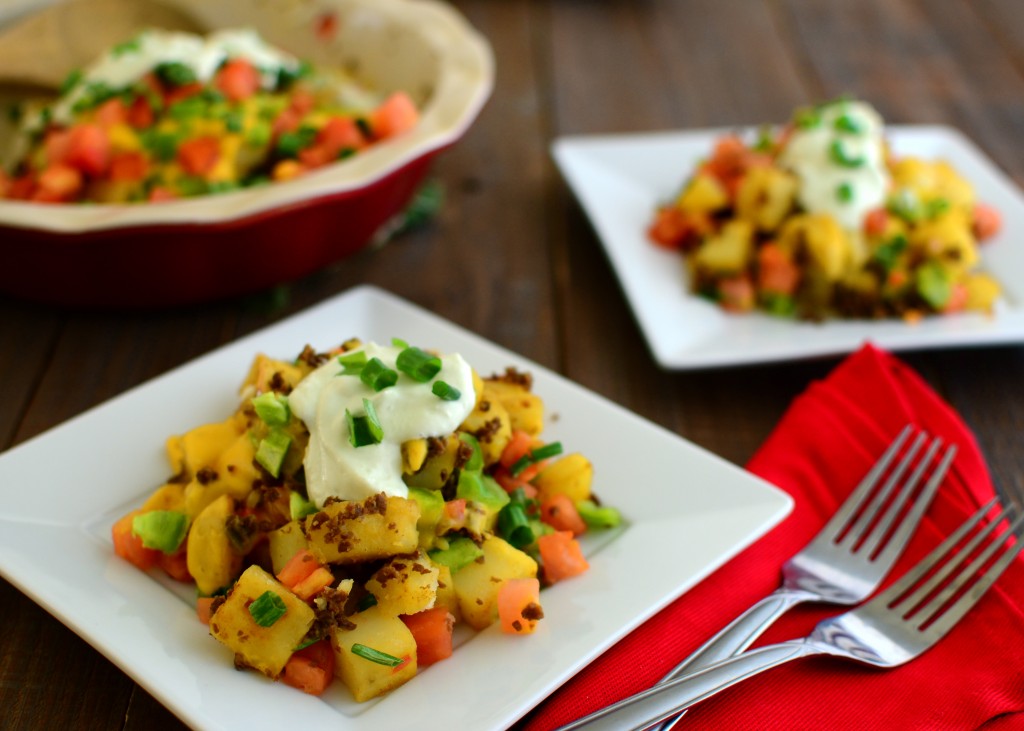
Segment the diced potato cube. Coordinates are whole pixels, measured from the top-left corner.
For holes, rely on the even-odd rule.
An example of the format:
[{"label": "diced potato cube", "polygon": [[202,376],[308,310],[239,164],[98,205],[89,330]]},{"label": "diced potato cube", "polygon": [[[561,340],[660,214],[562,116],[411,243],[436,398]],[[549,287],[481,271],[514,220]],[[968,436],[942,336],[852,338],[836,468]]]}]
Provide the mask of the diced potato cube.
[{"label": "diced potato cube", "polygon": [[378,606],[392,614],[413,614],[433,607],[437,595],[439,570],[423,553],[414,556],[401,556],[393,558],[377,571],[366,583],[366,588],[376,597]]},{"label": "diced potato cube", "polygon": [[484,382],[484,397],[491,401],[498,401],[504,406],[509,415],[512,430],[521,430],[533,436],[539,435],[543,428],[543,419],[544,409],[542,400],[521,384],[502,380],[495,380],[489,379]]},{"label": "diced potato cube", "polygon": [[734,219],[725,224],[719,232],[706,238],[694,255],[694,263],[700,269],[713,274],[724,275],[739,273],[745,270],[752,254],[754,230],[750,222],[738,219]]},{"label": "diced potato cube", "polygon": [[307,540],[299,522],[294,520],[269,533],[268,539],[270,556],[273,569],[275,575],[279,574],[290,559],[296,555],[299,551],[307,548]]},{"label": "diced potato cube", "polygon": [[590,461],[580,453],[570,453],[559,458],[543,469],[532,482],[538,490],[538,496],[542,502],[557,494],[564,494],[575,502],[591,498],[591,486],[593,475],[593,467]]},{"label": "diced potato cube", "polygon": [[462,441],[453,433],[442,440],[433,440],[421,466],[414,474],[408,474],[404,476],[404,480],[409,486],[429,490],[439,490],[445,485],[455,470],[458,456]]},{"label": "diced potato cube", "polygon": [[307,517],[302,524],[311,552],[323,563],[354,563],[416,552],[420,535],[416,527],[420,513],[419,506],[414,500],[386,496],[382,493],[360,502],[348,501],[332,503],[319,512]]},{"label": "diced potato cube", "polygon": [[448,566],[435,564],[438,570],[437,592],[435,602],[435,607],[440,606],[446,608],[457,620],[461,620],[461,612],[458,599],[456,592],[451,570]]},{"label": "diced potato cube", "polygon": [[403,473],[408,474],[412,474],[418,471],[423,465],[426,459],[428,452],[428,447],[427,440],[423,438],[418,438],[404,442],[401,446]]},{"label": "diced potato cube", "polygon": [[1001,293],[1000,286],[996,280],[984,273],[974,273],[967,276],[964,283],[967,291],[966,309],[974,311],[991,312],[993,305]]},{"label": "diced potato cube", "polygon": [[[415,639],[403,622],[395,615],[385,612],[381,607],[375,606],[347,618],[355,627],[348,629],[339,627],[333,630],[331,636],[336,660],[335,673],[349,689],[357,702],[363,702],[401,685],[416,675],[417,667]],[[403,663],[394,667],[384,664],[380,664],[353,652],[352,647],[357,644],[402,659]]]},{"label": "diced potato cube", "polygon": [[[252,667],[272,678],[278,678],[294,650],[303,640],[313,623],[316,615],[310,607],[261,568],[255,565],[248,568],[239,578],[224,601],[210,617],[210,634],[235,652],[239,664]],[[272,592],[285,606],[285,613],[269,626],[264,627],[257,623],[250,611],[250,605],[267,592]]]},{"label": "diced potato cube", "polygon": [[206,507],[192,523],[187,540],[187,563],[188,571],[195,580],[200,593],[210,595],[230,584],[240,569],[241,557],[235,553],[227,531],[227,519],[234,513],[234,502],[230,496],[222,495]]},{"label": "diced potato cube", "polygon": [[511,418],[505,406],[499,401],[488,398],[485,385],[483,398],[457,430],[467,432],[476,437],[480,445],[485,465],[490,465],[497,462],[511,438],[512,433]]},{"label": "diced potato cube", "polygon": [[159,488],[146,500],[141,509],[144,512],[159,510],[185,512],[184,486],[177,483],[167,483]]},{"label": "diced potato cube", "polygon": [[697,174],[690,181],[678,198],[676,202],[677,207],[687,213],[712,213],[725,207],[729,202],[729,196],[724,186],[718,179],[711,175]]},{"label": "diced potato cube", "polygon": [[232,444],[239,435],[233,418],[224,422],[209,424],[197,427],[182,435],[180,441],[183,462],[188,477],[194,477],[201,469],[211,467],[216,459]]},{"label": "diced potato cube", "polygon": [[737,193],[737,216],[751,222],[757,230],[764,232],[774,231],[793,208],[798,188],[797,179],[789,173],[774,167],[753,167],[745,174]]},{"label": "diced potato cube", "polygon": [[502,539],[495,536],[489,536],[482,543],[483,557],[461,568],[453,577],[461,614],[466,623],[475,629],[484,629],[497,619],[497,599],[500,588],[506,580],[520,578],[535,578],[537,574],[537,563],[527,554],[515,548]]},{"label": "diced potato cube", "polygon": [[191,516],[196,516],[211,502],[222,495],[229,495],[236,500],[241,501],[247,497],[259,475],[253,464],[255,452],[252,441],[247,434],[238,434],[214,460],[193,476],[192,480],[185,489],[186,512]]},{"label": "diced potato cube", "polygon": [[239,391],[245,396],[251,396],[272,390],[275,382],[279,381],[292,388],[298,384],[304,375],[303,371],[299,366],[283,361],[273,359],[263,354],[257,354]]}]

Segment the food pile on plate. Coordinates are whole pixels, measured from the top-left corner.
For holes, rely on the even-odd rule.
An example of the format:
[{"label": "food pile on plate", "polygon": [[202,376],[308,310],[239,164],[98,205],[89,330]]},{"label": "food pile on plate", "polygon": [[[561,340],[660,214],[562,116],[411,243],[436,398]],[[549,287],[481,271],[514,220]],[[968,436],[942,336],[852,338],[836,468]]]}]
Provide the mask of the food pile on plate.
[{"label": "food pile on plate", "polygon": [[264,42],[253,30],[222,30],[205,37],[186,33],[150,30],[112,48],[88,67],[70,74],[55,102],[21,108],[20,130],[0,172],[0,198],[44,202],[120,203],[170,200],[224,192],[274,181],[288,180],[357,154],[376,143],[415,127],[420,114],[407,94],[399,91],[383,98],[362,88],[339,70],[315,69],[291,55]]},{"label": "food pile on plate", "polygon": [[683,252],[694,291],[733,312],[760,310],[778,316],[815,320],[830,318],[901,318],[912,322],[926,315],[971,311],[990,312],[1001,291],[994,277],[978,270],[978,245],[1000,230],[999,212],[976,200],[972,186],[945,161],[893,156],[886,143],[882,118],[865,102],[842,99],[797,111],[790,123],[777,130],[766,129],[754,140],[746,141],[737,135],[724,136],[686,182],[676,199],[660,207],[648,231],[655,244]]},{"label": "food pile on plate", "polygon": [[337,675],[358,701],[365,701],[410,680],[419,668],[451,656],[456,622],[480,631],[497,622],[509,635],[530,635],[543,617],[540,587],[576,576],[589,568],[576,537],[588,530],[618,526],[621,516],[591,495],[592,465],[582,454],[562,454],[561,443],[541,440],[545,409],[528,375],[514,370],[483,379],[457,354],[442,355],[397,341],[388,346],[352,340],[325,354],[307,347],[293,363],[258,355],[244,381],[240,406],[229,418],[169,438],[166,445],[172,476],[140,507],[113,525],[114,551],[143,570],[159,570],[196,586],[198,616],[233,654],[237,666],[251,668],[313,694],[323,693]]}]

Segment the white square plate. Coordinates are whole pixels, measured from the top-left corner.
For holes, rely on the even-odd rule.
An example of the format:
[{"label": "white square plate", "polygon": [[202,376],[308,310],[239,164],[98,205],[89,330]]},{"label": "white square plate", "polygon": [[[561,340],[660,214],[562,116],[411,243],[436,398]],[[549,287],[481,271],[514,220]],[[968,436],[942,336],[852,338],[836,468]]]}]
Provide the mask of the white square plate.
[{"label": "white square plate", "polygon": [[[381,731],[409,728],[412,718],[420,729],[500,729],[508,726],[615,641],[775,525],[791,508],[791,498],[768,483],[542,368],[381,290],[360,287],[215,351],[89,411],[0,456],[0,573],[102,652],[188,724],[203,729],[280,729],[294,726]],[[534,387],[552,417],[544,435],[590,457],[595,465],[595,492],[624,513],[627,525],[586,544],[591,571],[542,592],[546,617],[531,637],[508,637],[495,626],[464,641],[452,658],[427,669],[408,684],[375,701],[356,705],[338,683],[320,699],[233,667],[231,656],[195,618],[193,588],[140,572],[112,553],[110,526],[168,476],[163,446],[166,437],[206,422],[221,420],[235,408],[237,388],[256,352],[291,358],[308,343],[324,350],[351,336],[386,342],[395,337],[462,355],[484,375],[514,365],[535,375]]]},{"label": "white square plate", "polygon": [[681,255],[652,245],[646,234],[657,205],[673,197],[701,160],[708,156],[716,139],[736,129],[723,129],[613,136],[566,137],[554,141],[553,157],[592,223],[610,259],[656,361],[665,369],[688,369],[747,364],[851,352],[868,340],[888,350],[901,350],[1024,342],[1024,195],[976,146],[954,129],[935,126],[889,126],[886,133],[896,154],[948,160],[975,188],[979,200],[996,207],[1003,215],[1004,227],[998,236],[981,247],[982,266],[998,278],[1005,292],[994,317],[978,314],[932,317],[911,326],[899,320],[802,322],[758,314],[732,315],[688,291]]}]

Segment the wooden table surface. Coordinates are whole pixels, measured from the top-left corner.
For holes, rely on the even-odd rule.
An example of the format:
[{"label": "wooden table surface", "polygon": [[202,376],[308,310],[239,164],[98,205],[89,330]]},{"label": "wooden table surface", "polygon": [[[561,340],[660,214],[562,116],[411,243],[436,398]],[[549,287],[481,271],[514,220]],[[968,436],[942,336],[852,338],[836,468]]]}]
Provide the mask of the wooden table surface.
[{"label": "wooden table surface", "polygon": [[[445,188],[447,203],[433,224],[292,285],[283,301],[257,297],[156,312],[82,312],[0,298],[0,450],[6,449],[169,369],[362,282],[378,285],[552,369],[741,466],[762,443],[793,397],[836,365],[837,359],[681,373],[664,372],[655,365],[593,230],[551,161],[549,143],[560,134],[640,132],[782,121],[799,105],[848,93],[872,101],[889,123],[947,124],[959,128],[1016,180],[1024,183],[1024,16],[1015,0],[462,0],[455,3],[493,45],[498,67],[494,95],[466,137],[438,160],[433,174]],[[181,723],[113,664],[12,586],[0,580],[0,729],[156,729],[181,727]],[[1011,487],[1021,480],[1020,442],[1024,429],[1024,347],[1011,346],[904,353],[904,358],[956,407],[977,435],[996,479]]]}]

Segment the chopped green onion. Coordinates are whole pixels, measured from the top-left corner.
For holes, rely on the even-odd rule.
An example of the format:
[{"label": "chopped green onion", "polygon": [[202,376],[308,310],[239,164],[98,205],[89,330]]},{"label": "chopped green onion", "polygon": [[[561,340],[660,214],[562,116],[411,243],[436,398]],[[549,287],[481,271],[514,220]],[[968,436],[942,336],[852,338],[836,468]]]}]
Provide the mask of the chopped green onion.
[{"label": "chopped green onion", "polygon": [[355,120],[355,124],[365,138],[372,138],[374,135],[373,130],[368,120],[362,117],[357,117]]},{"label": "chopped green onion", "polygon": [[173,86],[181,86],[192,83],[196,81],[196,77],[192,68],[181,62],[165,62],[157,65],[154,69],[154,74],[162,81]]},{"label": "chopped green onion", "polygon": [[793,121],[797,127],[804,130],[818,127],[821,123],[821,115],[819,110],[811,108],[804,108],[796,110],[794,114]]},{"label": "chopped green onion", "polygon": [[132,534],[140,538],[145,548],[159,550],[167,554],[172,554],[176,552],[187,534],[189,521],[187,514],[176,511],[154,510],[135,516],[132,521]]},{"label": "chopped green onion", "polygon": [[577,510],[588,527],[598,529],[605,529],[615,527],[621,524],[622,520],[621,515],[614,507],[599,506],[591,500],[581,500],[575,503]]},{"label": "chopped green onion", "polygon": [[368,593],[359,600],[356,606],[357,612],[362,612],[378,604],[378,600],[372,593]]},{"label": "chopped green onion", "polygon": [[130,52],[138,52],[141,47],[140,39],[137,37],[113,46],[111,50],[111,54],[114,58],[118,58],[123,55]]},{"label": "chopped green onion", "polygon": [[391,340],[391,346],[403,349],[410,347],[408,342],[400,338],[394,337]]},{"label": "chopped green onion", "polygon": [[305,639],[297,646],[293,650],[293,652],[297,652],[310,646],[318,642],[324,638],[317,636],[310,636]]},{"label": "chopped green onion", "polygon": [[303,126],[296,130],[282,133],[279,137],[276,148],[277,153],[283,157],[288,157],[292,158],[296,157],[300,151],[312,145],[319,133],[316,128],[308,126]]},{"label": "chopped green onion", "polygon": [[472,455],[462,467],[463,471],[479,471],[484,467],[482,449],[477,439],[474,435],[464,432],[459,432],[458,435],[460,439],[472,449]]},{"label": "chopped green onion", "polygon": [[398,369],[418,382],[427,382],[434,378],[441,369],[442,363],[440,357],[428,353],[417,347],[408,347],[401,351],[397,357],[396,362]]},{"label": "chopped green onion", "polygon": [[894,267],[899,256],[906,250],[908,243],[906,237],[902,234],[897,234],[878,246],[873,253],[873,259],[879,263],[887,274]]},{"label": "chopped green onion", "polygon": [[511,476],[517,476],[525,470],[530,465],[557,455],[562,453],[563,449],[560,442],[554,442],[532,450],[515,462],[510,469]]},{"label": "chopped green onion", "polygon": [[293,490],[294,491],[290,491],[289,500],[290,516],[292,520],[298,520],[311,514],[318,512],[318,509],[314,503]]},{"label": "chopped green onion", "polygon": [[897,193],[889,197],[886,203],[886,207],[889,212],[903,219],[909,223],[916,223],[920,221],[924,215],[923,206],[914,191],[908,188],[901,188]]},{"label": "chopped green onion", "polygon": [[83,73],[81,69],[74,69],[64,79],[59,89],[59,94],[62,96],[71,91],[83,78]]},{"label": "chopped green onion", "polygon": [[851,183],[847,182],[842,182],[836,188],[835,193],[837,200],[843,203],[849,203],[854,199],[855,191]]},{"label": "chopped green onion", "polygon": [[448,566],[453,574],[457,573],[460,569],[484,555],[482,549],[469,538],[461,536],[448,539],[448,547],[429,551],[428,554],[432,561],[441,565]]},{"label": "chopped green onion", "polygon": [[916,270],[915,281],[917,292],[932,308],[938,311],[947,305],[952,294],[952,284],[949,272],[940,264],[934,261],[927,261]]},{"label": "chopped green onion", "polygon": [[279,595],[269,590],[262,594],[249,605],[248,610],[254,621],[261,627],[270,627],[286,614],[287,608],[284,602]]},{"label": "chopped green onion", "polygon": [[281,468],[292,442],[292,437],[280,429],[273,429],[267,436],[261,440],[255,454],[255,460],[269,473],[274,477],[279,477]]},{"label": "chopped green onion", "polygon": [[372,357],[362,369],[359,376],[363,383],[374,390],[378,392],[397,383],[398,373],[387,366],[378,357]]},{"label": "chopped green onion", "polygon": [[796,311],[796,303],[792,296],[774,292],[761,292],[761,300],[766,312],[771,315],[779,317],[792,317]]},{"label": "chopped green onion", "polygon": [[351,647],[351,652],[356,655],[375,663],[390,667],[396,667],[406,661],[405,660],[366,646],[359,643],[354,643]]},{"label": "chopped green onion", "polygon": [[949,201],[944,198],[934,198],[924,203],[924,216],[928,219],[934,218],[948,211],[951,206]]},{"label": "chopped green onion", "polygon": [[338,356],[338,362],[342,365],[343,369],[340,375],[360,375],[367,362],[367,357],[365,351],[357,351],[355,352],[343,354]]},{"label": "chopped green onion", "polygon": [[264,121],[258,121],[251,126],[246,134],[245,139],[246,144],[253,147],[264,147],[269,143],[272,136],[271,126]]},{"label": "chopped green onion", "polygon": [[444,381],[439,380],[432,383],[432,393],[439,398],[445,401],[458,401],[461,397],[461,392]]},{"label": "chopped green onion", "polygon": [[511,502],[499,511],[497,524],[498,532],[509,544],[516,548],[522,549],[534,542],[535,536],[523,505],[519,503]]},{"label": "chopped green onion", "polygon": [[366,414],[362,416],[355,416],[346,408],[346,419],[349,429],[349,441],[356,448],[379,443],[383,440],[383,430],[373,406],[369,400],[364,398],[363,402]]},{"label": "chopped green onion", "polygon": [[848,154],[841,140],[833,140],[830,149],[830,156],[833,161],[842,167],[853,168],[861,167],[866,161],[864,157],[855,157]]},{"label": "chopped green onion", "polygon": [[841,132],[852,134],[861,134],[864,130],[862,122],[855,117],[848,114],[842,114],[834,120],[834,129]]},{"label": "chopped green onion", "polygon": [[270,426],[286,426],[290,420],[290,410],[286,396],[272,392],[266,392],[252,399],[253,406],[260,419]]}]

